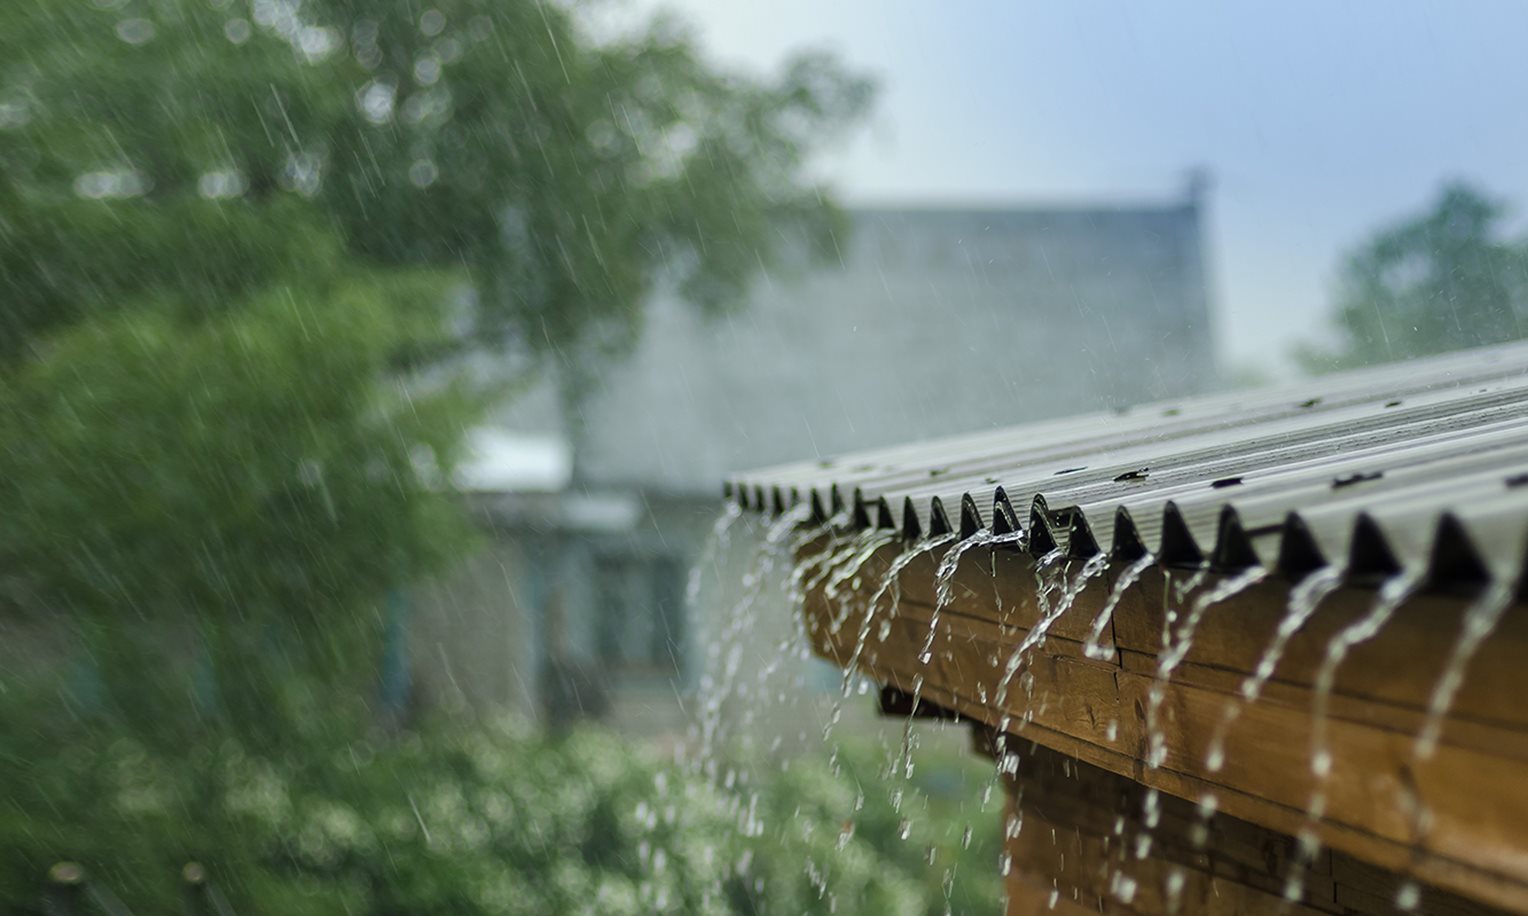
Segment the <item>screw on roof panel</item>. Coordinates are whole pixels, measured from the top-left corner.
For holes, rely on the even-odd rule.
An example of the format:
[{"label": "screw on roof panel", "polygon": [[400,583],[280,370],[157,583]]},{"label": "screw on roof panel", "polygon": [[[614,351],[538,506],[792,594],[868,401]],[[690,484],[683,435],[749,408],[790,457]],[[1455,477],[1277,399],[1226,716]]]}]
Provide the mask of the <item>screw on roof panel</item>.
[{"label": "screw on roof panel", "polygon": [[1360,472],[1334,478],[1331,485],[1334,490],[1370,481],[1381,479],[1383,475],[1383,471]]}]

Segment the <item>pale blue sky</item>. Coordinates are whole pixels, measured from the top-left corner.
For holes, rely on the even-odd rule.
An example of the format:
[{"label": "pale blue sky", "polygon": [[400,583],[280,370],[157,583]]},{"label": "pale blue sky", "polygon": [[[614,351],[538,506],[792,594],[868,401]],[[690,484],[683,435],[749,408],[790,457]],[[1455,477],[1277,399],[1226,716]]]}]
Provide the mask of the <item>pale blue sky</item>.
[{"label": "pale blue sky", "polygon": [[1422,206],[1446,177],[1467,177],[1528,209],[1528,2],[1337,2],[1192,3],[1185,0],[1057,0],[1051,3],[885,0],[647,0],[685,16],[717,59],[754,67],[767,66],[795,47],[827,47],[879,78],[882,90],[876,115],[861,137],[822,163],[848,201],[958,202],[988,205],[1054,200],[1151,199],[1178,195],[1187,169],[1204,164],[1213,174],[1211,241],[1219,340],[1228,362],[1281,365],[1293,341],[1321,334],[1339,253],[1375,225]]}]

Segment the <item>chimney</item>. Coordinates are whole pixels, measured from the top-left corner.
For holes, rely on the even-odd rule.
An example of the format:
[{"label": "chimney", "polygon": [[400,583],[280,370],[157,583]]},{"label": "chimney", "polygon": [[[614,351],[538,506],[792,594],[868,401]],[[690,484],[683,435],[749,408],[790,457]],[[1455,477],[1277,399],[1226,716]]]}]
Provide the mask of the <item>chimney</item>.
[{"label": "chimney", "polygon": [[1212,187],[1212,177],[1209,169],[1202,165],[1196,165],[1188,170],[1185,176],[1183,190],[1184,205],[1188,208],[1195,209],[1203,209]]}]

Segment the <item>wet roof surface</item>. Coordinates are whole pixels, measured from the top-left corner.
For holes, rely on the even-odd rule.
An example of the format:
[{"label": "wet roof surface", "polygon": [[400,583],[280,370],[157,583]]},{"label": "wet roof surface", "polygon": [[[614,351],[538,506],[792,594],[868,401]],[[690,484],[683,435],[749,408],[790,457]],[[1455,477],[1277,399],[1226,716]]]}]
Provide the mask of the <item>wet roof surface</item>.
[{"label": "wet roof surface", "polygon": [[[1261,564],[1298,577],[1326,564],[1343,567],[1350,582],[1374,582],[1405,570],[1423,574],[1436,586],[1470,588],[1498,581],[1521,582],[1528,549],[1528,344],[1512,344],[1311,379],[1296,385],[1194,398],[798,463],[735,476],[725,491],[748,509],[776,513],[806,501],[819,519],[842,513],[852,524],[898,528],[908,536],[1024,528],[1031,551],[1042,553],[1059,546],[1080,557],[1105,550],[1123,561],[1153,553],[1164,565],[1209,565],[1227,571]],[[967,380],[965,397],[982,397],[979,380]]]}]

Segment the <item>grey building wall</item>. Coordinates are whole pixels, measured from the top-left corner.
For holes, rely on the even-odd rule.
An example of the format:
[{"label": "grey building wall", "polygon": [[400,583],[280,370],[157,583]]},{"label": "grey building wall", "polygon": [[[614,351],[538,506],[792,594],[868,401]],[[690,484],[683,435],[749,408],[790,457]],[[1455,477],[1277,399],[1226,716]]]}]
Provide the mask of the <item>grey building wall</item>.
[{"label": "grey building wall", "polygon": [[729,471],[1185,394],[1211,387],[1215,371],[1197,198],[1159,207],[1033,210],[857,210],[841,266],[761,281],[746,308],[710,321],[682,302],[663,296],[652,303],[644,336],[631,358],[605,368],[587,402],[575,447],[580,477],[597,485],[631,485],[683,493],[712,492]]},{"label": "grey building wall", "polygon": [[538,718],[538,696],[535,684],[540,672],[539,625],[540,585],[529,545],[519,538],[503,538],[490,533],[478,552],[462,560],[447,576],[410,589],[409,653],[417,699],[431,708],[482,713],[511,712],[532,720]]},{"label": "grey building wall", "polygon": [[[493,519],[491,548],[421,602],[414,657],[429,693],[456,693],[465,706],[537,712],[547,700],[546,667],[554,659],[588,671],[603,683],[606,718],[631,733],[677,740],[696,712],[689,704],[754,554],[733,550],[711,574],[685,621],[681,662],[674,670],[618,664],[601,645],[601,627],[614,615],[646,613],[644,562],[653,577],[680,577],[699,554],[719,507],[719,483],[730,471],[1203,391],[1216,381],[1199,196],[1182,199],[1152,206],[998,210],[866,209],[853,212],[855,228],[838,266],[760,281],[745,308],[710,322],[684,303],[661,295],[650,304],[644,335],[629,359],[602,368],[577,425],[563,422],[556,393],[544,386],[506,409],[498,420],[507,430],[572,436],[577,478],[567,493],[541,496],[477,494],[477,505]],[[795,626],[780,595],[767,595],[753,611],[761,618],[740,647],[740,686],[778,682],[760,679]],[[813,715],[782,700],[803,691],[770,689],[782,699],[735,697],[736,715],[771,720],[757,726],[789,742],[814,730]],[[807,686],[822,673],[802,659],[790,659],[785,676]],[[625,521],[590,518],[587,509],[622,504],[638,507]]]}]

